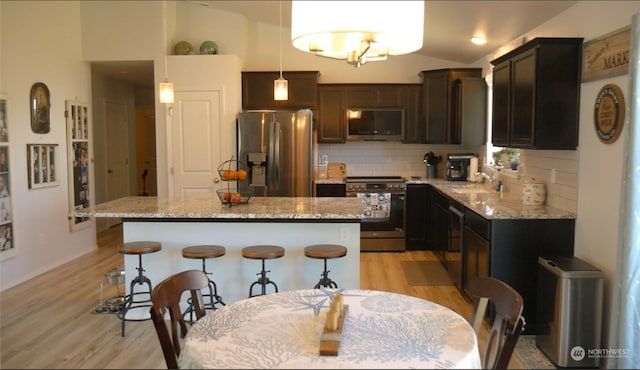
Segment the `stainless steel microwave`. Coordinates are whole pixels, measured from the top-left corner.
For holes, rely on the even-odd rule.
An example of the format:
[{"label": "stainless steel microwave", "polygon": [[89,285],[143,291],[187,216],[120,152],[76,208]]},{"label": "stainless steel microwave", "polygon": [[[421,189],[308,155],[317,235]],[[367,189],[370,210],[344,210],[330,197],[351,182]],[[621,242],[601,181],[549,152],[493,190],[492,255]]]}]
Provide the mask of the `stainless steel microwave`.
[{"label": "stainless steel microwave", "polygon": [[351,108],[346,111],[346,118],[347,140],[379,140],[398,141],[402,140],[404,123],[404,110],[399,108],[397,109],[392,108],[368,109],[357,109]]}]

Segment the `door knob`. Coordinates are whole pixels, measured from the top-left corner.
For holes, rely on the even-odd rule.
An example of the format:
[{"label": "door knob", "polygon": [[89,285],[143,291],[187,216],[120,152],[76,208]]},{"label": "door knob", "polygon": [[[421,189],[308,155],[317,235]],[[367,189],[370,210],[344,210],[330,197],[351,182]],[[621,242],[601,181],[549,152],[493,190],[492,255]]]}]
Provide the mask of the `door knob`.
[{"label": "door knob", "polygon": [[220,179],[218,178],[216,178],[212,181],[216,184],[220,182]]}]

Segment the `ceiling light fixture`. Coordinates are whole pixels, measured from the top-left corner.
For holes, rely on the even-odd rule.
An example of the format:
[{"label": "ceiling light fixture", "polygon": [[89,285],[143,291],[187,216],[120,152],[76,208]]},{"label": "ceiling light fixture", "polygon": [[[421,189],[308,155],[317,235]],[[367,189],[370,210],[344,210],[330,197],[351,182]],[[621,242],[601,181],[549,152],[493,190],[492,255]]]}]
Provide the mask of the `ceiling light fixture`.
[{"label": "ceiling light fixture", "polygon": [[279,20],[280,24],[279,29],[279,45],[280,73],[280,77],[274,81],[274,100],[279,101],[283,101],[288,100],[288,81],[283,78],[282,71],[282,4],[279,0]]},{"label": "ceiling light fixture", "polygon": [[300,50],[320,56],[345,60],[356,68],[368,62],[385,60],[390,56],[411,53],[421,48],[423,44],[424,20],[424,1],[320,1],[292,0],[292,19],[291,38],[293,46]]},{"label": "ceiling light fixture", "polygon": [[487,40],[483,37],[479,36],[475,36],[470,39],[470,41],[474,44],[479,45],[483,45],[487,43]]},{"label": "ceiling light fixture", "polygon": [[164,57],[165,77],[165,81],[159,84],[159,93],[160,103],[166,103],[170,104],[174,102],[174,90],[173,85],[168,79],[167,55],[166,52],[167,39],[166,34],[166,1],[163,2],[163,51]]}]

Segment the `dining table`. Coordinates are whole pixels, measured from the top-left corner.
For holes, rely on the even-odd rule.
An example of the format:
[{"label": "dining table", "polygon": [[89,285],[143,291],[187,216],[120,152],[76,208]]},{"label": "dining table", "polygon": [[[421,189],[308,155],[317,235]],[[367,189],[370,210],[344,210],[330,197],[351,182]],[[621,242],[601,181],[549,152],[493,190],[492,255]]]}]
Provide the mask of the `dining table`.
[{"label": "dining table", "polygon": [[[389,292],[357,289],[330,289],[322,288],[284,291],[240,300],[210,312],[193,324],[185,338],[179,360],[180,368],[204,369],[223,368],[231,369],[250,368],[270,369],[275,368],[303,369],[338,368],[421,368],[425,369],[450,368],[480,369],[481,363],[476,334],[467,320],[449,308],[421,298]],[[332,301],[339,293],[342,297],[341,303],[344,307],[344,321],[340,328],[338,350],[335,355],[320,355],[320,346]]]}]

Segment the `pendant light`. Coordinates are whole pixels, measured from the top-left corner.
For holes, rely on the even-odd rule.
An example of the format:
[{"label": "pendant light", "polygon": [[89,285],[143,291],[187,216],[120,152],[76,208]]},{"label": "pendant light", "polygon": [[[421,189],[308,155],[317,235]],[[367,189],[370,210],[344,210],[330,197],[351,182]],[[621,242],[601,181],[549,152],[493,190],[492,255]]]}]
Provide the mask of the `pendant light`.
[{"label": "pendant light", "polygon": [[167,39],[166,34],[166,0],[163,3],[163,51],[164,57],[165,77],[165,81],[159,84],[159,91],[160,103],[166,103],[170,104],[174,102],[174,92],[173,83],[169,82],[168,77],[167,57],[166,50]]},{"label": "pendant light", "polygon": [[280,0],[279,2],[279,24],[280,22],[279,31],[279,49],[280,71],[280,75],[278,79],[274,80],[274,100],[279,101],[283,101],[288,100],[288,81],[283,78],[282,71],[282,5]]},{"label": "pendant light", "polygon": [[389,56],[407,54],[422,48],[423,42],[425,1],[410,0],[405,1],[325,1],[292,0],[292,13],[291,38],[293,46],[300,50],[320,56],[343,60],[357,68],[368,62],[386,60]]}]

